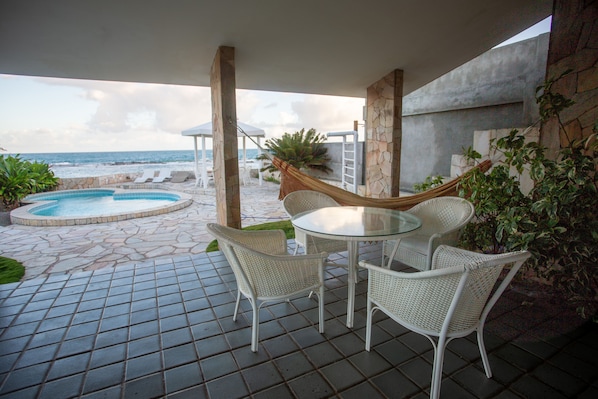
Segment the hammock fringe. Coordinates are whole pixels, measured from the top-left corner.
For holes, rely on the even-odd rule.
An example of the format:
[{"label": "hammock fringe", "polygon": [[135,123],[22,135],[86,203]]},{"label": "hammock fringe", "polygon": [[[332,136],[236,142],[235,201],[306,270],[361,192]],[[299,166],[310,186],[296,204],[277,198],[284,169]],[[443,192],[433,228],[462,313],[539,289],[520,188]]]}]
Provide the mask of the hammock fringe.
[{"label": "hammock fringe", "polygon": [[[402,197],[380,198],[367,198],[324,182],[318,179],[305,174],[298,169],[277,157],[273,156],[271,159],[274,166],[280,171],[282,180],[279,196],[280,201],[291,192],[299,190],[311,190],[320,192],[328,195],[334,199],[340,204],[346,206],[364,206],[403,210],[407,210],[419,203],[432,198],[443,196],[458,196],[458,184],[462,178],[467,173],[429,190],[411,195]],[[485,172],[491,167],[492,163],[490,160],[486,160],[475,166]]]}]

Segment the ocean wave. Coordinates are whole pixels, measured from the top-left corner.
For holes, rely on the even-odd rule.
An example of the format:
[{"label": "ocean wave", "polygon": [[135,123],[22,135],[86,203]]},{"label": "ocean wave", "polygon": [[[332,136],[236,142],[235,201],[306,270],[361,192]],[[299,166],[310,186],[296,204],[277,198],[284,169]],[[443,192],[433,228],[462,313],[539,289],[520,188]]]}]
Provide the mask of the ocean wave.
[{"label": "ocean wave", "polygon": [[106,163],[106,165],[116,165],[114,166],[123,165],[135,165],[156,164],[164,164],[169,162],[167,161],[148,160],[146,161],[117,161],[109,163]]},{"label": "ocean wave", "polygon": [[[68,153],[22,154],[24,159],[47,163],[57,177],[63,178],[80,177],[90,177],[125,173],[130,174],[141,174],[144,170],[152,168],[159,169],[167,169],[173,171],[193,171],[195,167],[194,155],[192,150],[179,150],[177,151],[132,151],[122,152]],[[257,149],[247,149],[247,159],[254,159],[257,155]],[[212,157],[212,150],[206,150],[206,160],[211,163]],[[202,152],[198,153],[198,162],[201,163]],[[242,159],[242,150],[239,148],[239,159]]]}]

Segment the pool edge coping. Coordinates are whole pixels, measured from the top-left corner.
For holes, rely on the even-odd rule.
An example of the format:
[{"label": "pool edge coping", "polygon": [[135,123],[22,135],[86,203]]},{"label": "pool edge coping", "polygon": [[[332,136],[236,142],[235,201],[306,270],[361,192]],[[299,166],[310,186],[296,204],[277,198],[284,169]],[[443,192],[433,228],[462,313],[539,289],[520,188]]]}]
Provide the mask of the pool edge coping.
[{"label": "pool edge coping", "polygon": [[180,199],[172,204],[164,205],[137,211],[123,213],[81,217],[82,216],[68,217],[37,216],[29,212],[30,209],[42,206],[46,203],[50,203],[54,200],[36,200],[32,197],[51,194],[51,192],[33,194],[25,198],[24,202],[29,204],[10,211],[10,219],[12,224],[39,227],[52,227],[84,225],[106,223],[145,217],[156,216],[176,211],[190,206],[193,202],[193,196],[187,193],[175,191],[156,189],[133,189],[111,188],[90,188],[84,189],[59,190],[54,193],[63,193],[87,191],[110,191],[114,194],[118,194],[129,193],[133,191],[140,193],[168,193],[178,195]]}]

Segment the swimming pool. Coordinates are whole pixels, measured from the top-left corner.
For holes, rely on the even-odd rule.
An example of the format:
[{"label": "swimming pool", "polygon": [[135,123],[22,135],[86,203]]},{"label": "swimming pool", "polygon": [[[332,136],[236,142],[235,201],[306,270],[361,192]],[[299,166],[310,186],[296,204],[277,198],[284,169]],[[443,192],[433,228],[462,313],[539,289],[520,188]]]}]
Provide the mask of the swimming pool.
[{"label": "swimming pool", "polygon": [[58,226],[102,223],[163,214],[184,208],[192,203],[192,199],[190,195],[183,193],[175,193],[156,190],[89,189],[69,190],[31,195],[25,198],[24,202],[33,204],[20,207],[12,211],[10,215],[12,223],[34,226]]}]

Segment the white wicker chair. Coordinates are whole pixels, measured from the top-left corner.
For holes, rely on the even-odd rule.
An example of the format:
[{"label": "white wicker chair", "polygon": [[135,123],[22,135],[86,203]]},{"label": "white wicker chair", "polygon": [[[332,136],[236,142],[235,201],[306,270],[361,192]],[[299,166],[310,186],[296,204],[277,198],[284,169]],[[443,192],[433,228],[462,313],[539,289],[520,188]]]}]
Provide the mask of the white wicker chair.
[{"label": "white wicker chair", "polygon": [[254,353],[258,351],[259,323],[259,310],[265,302],[285,300],[303,293],[317,292],[319,307],[319,332],[324,333],[324,297],[323,268],[327,253],[295,256],[288,254],[286,236],[282,230],[259,231],[245,231],[211,223],[206,228],[218,241],[219,246],[232,268],[236,279],[238,291],[233,318],[236,322],[241,293],[251,302],[253,313],[251,349]]},{"label": "white wicker chair", "polygon": [[[288,216],[292,217],[302,212],[327,207],[340,206],[334,199],[327,195],[316,191],[308,190],[300,190],[289,193],[283,200],[283,207]],[[294,254],[297,254],[300,245],[304,248],[306,253],[316,253],[324,251],[330,253],[347,251],[347,243],[344,241],[321,238],[309,236],[300,231],[295,230],[295,242],[296,244]]]},{"label": "white wicker chair", "polygon": [[[531,255],[526,251],[492,255],[482,254],[442,245],[433,254],[432,265],[433,270],[411,273],[402,273],[362,262],[360,266],[367,267],[369,276],[368,286],[366,337],[365,350],[370,351],[372,323],[372,317],[376,310],[380,310],[405,327],[428,338],[434,347],[434,358],[430,394],[431,398],[439,398],[445,347],[452,339],[466,336],[476,330],[480,353],[487,377],[491,378],[492,374],[483,340],[483,330],[486,318],[491,309],[526,259]],[[504,265],[513,264],[509,272],[498,287],[492,291]]]},{"label": "white wicker chair", "polygon": [[422,220],[422,227],[417,233],[400,240],[397,247],[395,239],[383,243],[382,265],[384,265],[384,256],[389,257],[388,267],[394,259],[419,270],[430,270],[432,255],[439,245],[445,245],[456,246],[461,231],[474,215],[474,206],[464,198],[447,196],[435,198],[421,202],[407,211],[417,216]]}]

